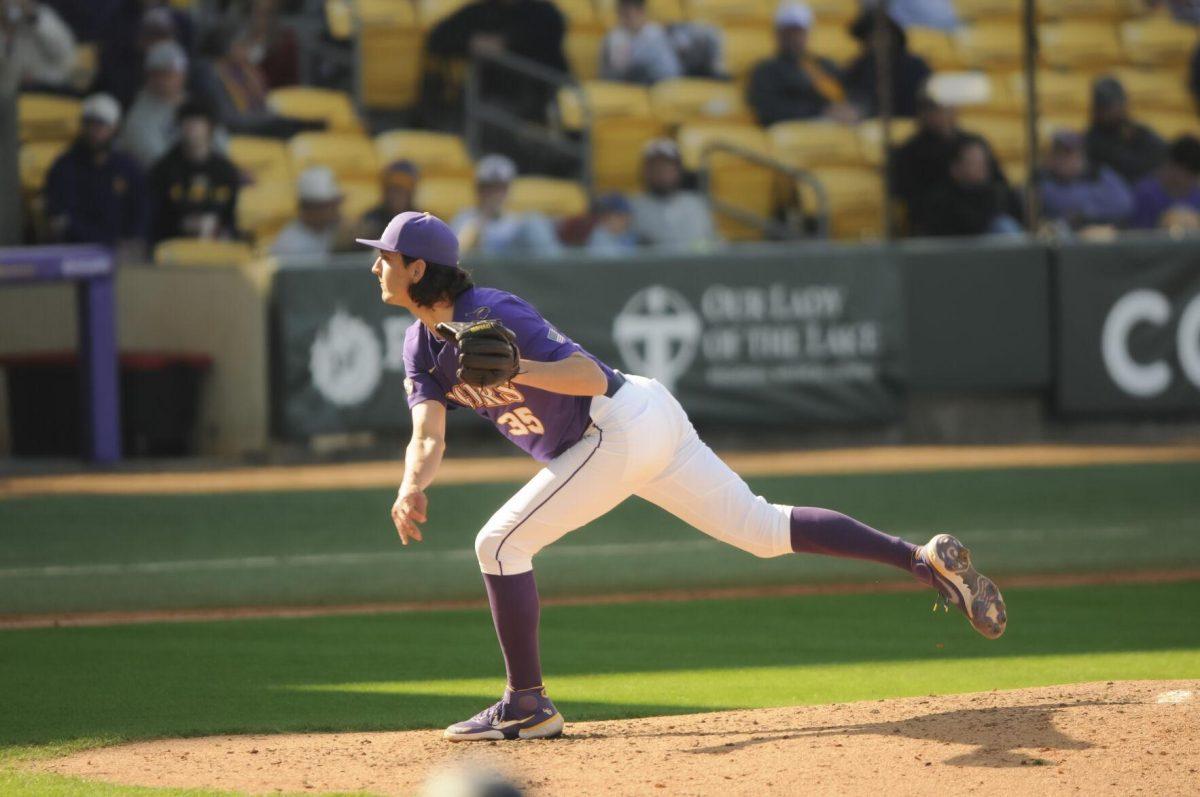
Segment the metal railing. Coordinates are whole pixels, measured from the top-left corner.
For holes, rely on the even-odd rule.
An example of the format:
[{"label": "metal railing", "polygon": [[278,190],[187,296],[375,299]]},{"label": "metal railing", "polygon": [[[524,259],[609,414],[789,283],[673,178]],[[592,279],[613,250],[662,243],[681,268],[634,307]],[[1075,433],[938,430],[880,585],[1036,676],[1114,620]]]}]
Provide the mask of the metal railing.
[{"label": "metal railing", "polygon": [[[821,182],[809,172],[750,149],[719,140],[707,143],[701,151],[699,172],[700,184],[713,210],[734,220],[760,230],[766,239],[785,240],[807,237],[803,224],[803,217],[786,222],[758,213],[714,197],[711,190],[712,171],[710,158],[717,153],[729,154],[786,177],[795,183],[802,183],[810,188],[816,199],[817,206],[815,216],[816,238],[828,238],[830,211],[827,192]],[[800,196],[800,209],[804,211],[802,194]]]}]

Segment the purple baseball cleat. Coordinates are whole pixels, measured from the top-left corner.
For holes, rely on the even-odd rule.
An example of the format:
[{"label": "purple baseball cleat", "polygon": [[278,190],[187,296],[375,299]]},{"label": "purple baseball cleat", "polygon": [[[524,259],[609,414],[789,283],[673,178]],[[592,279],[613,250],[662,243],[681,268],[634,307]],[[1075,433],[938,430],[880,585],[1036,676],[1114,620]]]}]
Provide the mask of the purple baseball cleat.
[{"label": "purple baseball cleat", "polygon": [[976,571],[972,565],[969,550],[956,538],[948,534],[938,534],[917,550],[913,572],[936,588],[942,595],[943,605],[952,603],[964,614],[979,633],[991,639],[999,638],[1005,631],[1007,619],[1004,600],[994,582]]},{"label": "purple baseball cleat", "polygon": [[563,733],[564,719],[547,695],[543,686],[517,691],[507,689],[503,699],[470,719],[450,726],[444,731],[444,738],[453,741],[537,739],[558,737]]}]

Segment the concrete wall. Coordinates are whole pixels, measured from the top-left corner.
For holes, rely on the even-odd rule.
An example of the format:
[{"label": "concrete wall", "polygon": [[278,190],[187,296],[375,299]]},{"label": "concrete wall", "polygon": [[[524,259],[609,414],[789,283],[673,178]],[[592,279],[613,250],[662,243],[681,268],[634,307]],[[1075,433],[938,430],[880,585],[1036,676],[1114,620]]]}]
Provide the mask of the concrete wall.
[{"label": "concrete wall", "polygon": [[[213,359],[213,366],[203,392],[199,423],[200,454],[234,456],[265,449],[268,437],[268,398],[267,303],[260,286],[237,270],[220,268],[161,269],[155,268],[127,268],[119,271],[117,283],[119,345],[122,352],[159,351],[205,354]],[[0,354],[74,350],[77,328],[72,287],[67,285],[13,286],[0,291]],[[0,453],[7,453],[10,445],[7,408],[0,396]]]}]

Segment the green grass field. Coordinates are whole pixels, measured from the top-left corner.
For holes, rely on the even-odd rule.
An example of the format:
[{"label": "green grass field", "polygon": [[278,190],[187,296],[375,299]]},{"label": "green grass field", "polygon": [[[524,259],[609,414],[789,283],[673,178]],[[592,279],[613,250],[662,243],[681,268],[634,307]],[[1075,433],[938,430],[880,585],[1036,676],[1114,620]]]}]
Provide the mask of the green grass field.
[{"label": "green grass field", "polygon": [[[1200,580],[1172,584],[1007,589],[1010,629],[1000,641],[984,641],[958,614],[931,613],[932,593],[862,594],[546,607],[542,629],[548,687],[569,721],[958,692],[1096,680],[1200,678]],[[503,668],[487,612],[476,610],[0,631],[0,795],[159,794],[180,792],[109,787],[21,771],[21,761],[124,740],[231,732],[436,728],[469,715],[496,699],[503,685]],[[400,549],[387,519],[387,491],[180,496],[32,498],[0,502],[0,613],[483,597],[471,544],[475,528],[513,488],[509,484],[434,489],[426,545]],[[773,500],[833,506],[915,540],[944,529],[961,534],[990,573],[1200,567],[1200,464],[1180,464],[857,476],[758,478],[753,485]],[[879,568],[808,556],[763,561],[717,545],[646,504],[633,502],[539,556],[539,580],[546,594],[590,594],[628,590],[895,578]]]}]

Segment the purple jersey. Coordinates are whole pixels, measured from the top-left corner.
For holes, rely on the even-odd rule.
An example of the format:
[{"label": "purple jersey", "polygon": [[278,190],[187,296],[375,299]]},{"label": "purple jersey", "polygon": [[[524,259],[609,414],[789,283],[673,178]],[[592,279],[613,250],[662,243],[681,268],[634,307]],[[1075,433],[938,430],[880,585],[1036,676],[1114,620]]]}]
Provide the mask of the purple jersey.
[{"label": "purple jersey", "polygon": [[[451,409],[457,406],[469,407],[495,424],[502,434],[539,461],[547,462],[581,439],[590,422],[591,397],[563,395],[528,386],[510,383],[492,388],[474,388],[456,380],[458,348],[440,339],[418,320],[407,329],[403,347],[409,408],[432,399]],[[453,321],[467,321],[487,318],[498,320],[515,333],[521,356],[525,359],[550,362],[563,360],[577,352],[587,355],[597,363],[612,384],[615,378],[613,371],[555,328],[529,303],[510,293],[496,289],[476,287],[461,293],[454,303]]]}]

